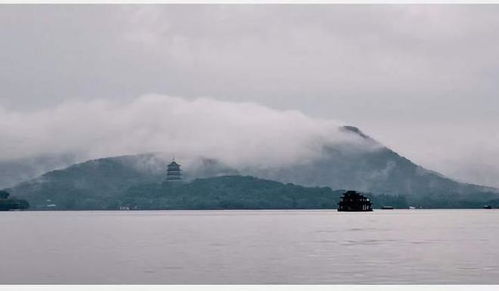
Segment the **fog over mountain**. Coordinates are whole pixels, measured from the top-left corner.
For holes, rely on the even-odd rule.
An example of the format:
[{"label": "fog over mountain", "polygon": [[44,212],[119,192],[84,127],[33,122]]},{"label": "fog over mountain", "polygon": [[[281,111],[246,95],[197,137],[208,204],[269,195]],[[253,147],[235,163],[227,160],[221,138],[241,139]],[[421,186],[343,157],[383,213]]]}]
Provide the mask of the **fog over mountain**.
[{"label": "fog over mountain", "polygon": [[[336,121],[312,118],[297,111],[276,110],[258,104],[222,101],[209,98],[188,99],[161,95],[145,95],[131,102],[100,101],[84,102],[68,102],[51,109],[28,113],[3,113],[1,122],[6,128],[0,150],[1,154],[0,172],[4,183],[2,187],[15,186],[9,189],[13,195],[36,203],[35,208],[44,208],[50,200],[63,209],[103,209],[107,207],[117,208],[120,200],[131,187],[149,190],[139,185],[164,182],[166,165],[174,158],[182,164],[187,182],[199,178],[226,175],[249,175],[260,178],[312,187],[327,186],[333,189],[351,189],[391,196],[402,195],[411,203],[424,207],[479,207],[485,203],[494,203],[499,196],[499,190],[482,186],[460,183],[416,164],[385,146],[359,129]],[[48,172],[39,177],[43,170]]]},{"label": "fog over mountain", "polygon": [[121,102],[101,100],[89,102],[66,102],[54,108],[32,112],[1,112],[0,119],[2,126],[2,142],[0,146],[0,165],[5,183],[9,185],[7,177],[19,172],[23,178],[31,173],[38,174],[79,161],[104,157],[152,152],[163,152],[181,158],[189,158],[201,156],[213,158],[233,168],[258,167],[267,168],[301,164],[321,158],[325,145],[348,144],[361,147],[367,150],[376,150],[378,144],[364,140],[361,136],[345,134],[341,129],[341,124],[335,121],[311,118],[297,111],[284,111],[271,109],[257,104],[220,101],[208,98],[200,98],[192,100],[160,95],[147,95],[130,102]]},{"label": "fog over mountain", "polygon": [[32,112],[4,112],[0,116],[0,123],[4,125],[3,138],[0,148],[0,186],[7,187],[35,177],[51,170],[63,168],[72,164],[92,159],[156,152],[161,154],[160,164],[153,158],[154,163],[145,168],[153,167],[156,176],[161,176],[167,161],[175,157],[190,169],[193,178],[197,177],[196,166],[200,159],[209,159],[242,173],[310,186],[327,186],[396,194],[402,191],[407,194],[418,193],[431,193],[435,191],[428,183],[436,183],[417,178],[428,171],[411,163],[355,127],[344,125],[337,121],[312,118],[297,111],[284,111],[272,109],[258,104],[222,101],[209,98],[188,99],[161,95],[145,95],[131,102],[121,102],[102,100],[87,102],[66,102],[54,108]]},{"label": "fog over mountain", "polygon": [[208,98],[201,98],[193,100],[157,95],[147,95],[130,102],[122,103],[102,100],[89,102],[67,102],[56,107],[31,113],[1,112],[0,119],[3,126],[0,159],[5,160],[47,154],[75,154],[86,159],[126,154],[166,150],[179,155],[209,155],[230,165],[241,164],[263,164],[268,165],[294,163],[300,160],[306,160],[315,158],[324,144],[345,143],[361,143],[367,147],[372,145],[354,136],[344,134],[339,129],[340,124],[333,121],[308,117],[297,111],[285,111],[275,110],[252,103],[223,102]]},{"label": "fog over mountain", "polygon": [[[315,148],[306,141],[309,136],[327,140],[336,135],[308,120],[342,120],[341,124],[356,126],[394,151],[425,167],[463,181],[499,187],[499,102],[498,93],[499,7],[487,5],[4,5],[0,10],[0,132],[1,139],[0,170],[7,163],[13,172],[19,158],[25,175],[61,166],[59,154],[77,161],[109,155],[135,153],[144,149],[163,150],[164,142],[154,134],[167,126],[155,124],[159,110],[172,114],[160,104],[144,116],[133,112],[152,105],[137,96],[150,93],[182,97],[188,101],[204,96],[229,102],[251,102],[286,113],[287,118],[267,119],[259,127],[265,128],[287,124],[297,132],[296,149],[283,136],[286,151],[267,150],[268,155],[256,159],[255,149],[261,146],[232,135],[236,145],[245,144],[244,162],[227,148],[237,148],[223,141],[224,147],[218,148],[206,137],[201,137],[208,151],[226,152],[223,158],[233,163],[268,160],[275,163],[291,158],[314,158]],[[241,120],[218,123],[205,121],[207,126],[192,133],[198,136],[208,135],[208,129],[231,132],[240,125],[259,123],[242,119],[250,116],[242,109],[234,114]],[[171,144],[173,152],[192,138],[172,130],[170,140],[179,140],[179,145]],[[211,106],[209,102],[199,100],[189,106]],[[200,145],[191,143],[189,149],[200,154]],[[34,158],[45,162],[31,166],[25,163]],[[220,143],[224,135],[214,132],[212,138]],[[280,140],[279,134],[292,138],[293,134],[286,132],[271,135]],[[180,129],[185,128],[175,120],[170,121]],[[126,125],[134,129],[127,132],[120,129]],[[184,114],[182,123],[193,120]],[[257,135],[244,131],[241,136]]]},{"label": "fog over mountain", "polygon": [[[16,197],[29,200],[33,209],[118,209],[123,206],[133,205],[139,209],[217,209],[225,206],[239,208],[334,208],[343,189],[354,189],[369,193],[378,207],[386,203],[404,208],[410,205],[426,208],[480,208],[484,205],[499,205],[499,190],[483,186],[460,183],[417,165],[380,144],[376,149],[355,143],[323,144],[323,150],[318,159],[299,161],[292,164],[241,164],[230,166],[221,161],[200,156],[187,155],[181,157],[184,183],[165,183],[165,169],[171,161],[170,155],[163,153],[153,153],[103,158],[76,164],[64,169],[47,172],[41,176],[21,183],[7,190]],[[345,126],[339,129],[345,134],[360,138],[370,143],[377,143],[355,127]],[[269,183],[245,175],[266,179],[273,185],[281,185],[281,190],[273,192],[265,186]],[[313,203],[313,189],[325,194]],[[200,178],[206,178],[210,187],[198,187]],[[296,199],[308,199],[310,203],[296,204]],[[166,201],[169,193],[177,197],[170,201]],[[294,185],[307,185],[308,189]],[[227,200],[219,195],[232,197]],[[293,198],[288,195],[299,195]]]}]

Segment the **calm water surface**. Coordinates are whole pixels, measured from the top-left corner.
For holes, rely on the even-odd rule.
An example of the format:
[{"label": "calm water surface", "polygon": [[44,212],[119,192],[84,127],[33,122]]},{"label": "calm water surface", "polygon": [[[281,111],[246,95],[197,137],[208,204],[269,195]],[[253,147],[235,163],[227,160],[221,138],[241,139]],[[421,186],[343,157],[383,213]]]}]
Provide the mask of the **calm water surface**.
[{"label": "calm water surface", "polygon": [[182,283],[240,283],[245,284],[268,283],[388,284],[392,283],[425,284],[499,284],[499,210],[381,210],[370,213],[339,213],[335,211],[146,211],[82,212],[0,212],[0,283],[102,283],[143,283]]}]

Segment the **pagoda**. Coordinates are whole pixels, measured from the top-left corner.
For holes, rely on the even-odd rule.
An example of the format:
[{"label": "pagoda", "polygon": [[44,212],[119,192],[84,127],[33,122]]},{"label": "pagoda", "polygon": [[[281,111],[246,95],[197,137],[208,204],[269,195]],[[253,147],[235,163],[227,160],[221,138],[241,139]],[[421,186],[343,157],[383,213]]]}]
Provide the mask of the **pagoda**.
[{"label": "pagoda", "polygon": [[343,196],[338,204],[338,211],[372,211],[372,205],[371,201],[360,193],[355,191],[348,191],[343,194]]},{"label": "pagoda", "polygon": [[182,176],[180,166],[181,165],[174,161],[176,160],[174,158],[171,163],[167,165],[167,174],[166,181],[169,182],[181,181],[182,180]]}]

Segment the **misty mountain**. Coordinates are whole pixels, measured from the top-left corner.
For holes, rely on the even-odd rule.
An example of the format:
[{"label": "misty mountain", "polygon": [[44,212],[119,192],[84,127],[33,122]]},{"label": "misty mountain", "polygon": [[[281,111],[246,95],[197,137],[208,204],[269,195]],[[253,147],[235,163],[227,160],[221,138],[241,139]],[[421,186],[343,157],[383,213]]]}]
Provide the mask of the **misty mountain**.
[{"label": "misty mountain", "polygon": [[[164,180],[167,161],[159,154],[143,154],[137,155],[115,157],[92,160],[76,164],[61,170],[50,171],[39,177],[19,184],[7,190],[12,194],[28,200],[34,209],[39,208],[48,204],[54,204],[57,200],[59,209],[73,209],[76,203],[87,205],[89,209],[97,209],[101,208],[92,204],[95,199],[101,202],[110,202],[123,193],[132,186],[143,184],[160,183]],[[215,161],[203,158],[195,163],[192,170],[185,173],[184,178],[190,180],[195,178],[238,173],[233,170],[224,167]],[[88,198],[88,205],[80,200]]]},{"label": "misty mountain", "polygon": [[[230,167],[217,160],[202,158],[192,158],[185,162],[179,161],[183,167],[185,180],[190,181],[200,178],[229,175],[248,175],[263,179],[267,179],[285,183],[291,183],[310,187],[327,186],[333,189],[353,189],[378,195],[407,197],[409,203],[427,207],[480,207],[485,203],[499,198],[499,190],[483,186],[461,183],[419,166],[377,142],[354,127],[342,127],[344,132],[364,139],[368,147],[361,144],[337,144],[324,146],[319,159],[300,161],[290,166],[258,167]],[[145,154],[104,158],[76,164],[64,169],[51,171],[39,177],[19,184],[9,189],[13,195],[28,200],[33,207],[37,205],[47,205],[47,200],[59,199],[59,207],[72,208],[74,201],[79,201],[87,196],[90,209],[95,196],[112,201],[136,185],[161,183],[165,177],[166,166],[171,160],[160,153]]]},{"label": "misty mountain", "polygon": [[315,185],[329,186],[335,189],[351,189],[391,195],[399,194],[409,196],[435,196],[452,194],[460,197],[474,195],[484,199],[496,196],[499,192],[494,188],[458,182],[440,174],[417,165],[366,135],[357,128],[349,126],[344,126],[343,131],[365,138],[366,142],[379,145],[376,149],[366,149],[361,146],[354,146],[346,144],[341,144],[333,146],[325,146],[323,155],[320,159],[294,167],[285,167],[266,169],[258,174],[251,172],[257,176],[284,182],[291,182],[306,186]]},{"label": "misty mountain", "polygon": [[33,157],[0,161],[0,188],[11,187],[21,182],[35,178],[49,171],[59,168],[64,168],[75,163],[78,159],[73,155],[41,155]]}]

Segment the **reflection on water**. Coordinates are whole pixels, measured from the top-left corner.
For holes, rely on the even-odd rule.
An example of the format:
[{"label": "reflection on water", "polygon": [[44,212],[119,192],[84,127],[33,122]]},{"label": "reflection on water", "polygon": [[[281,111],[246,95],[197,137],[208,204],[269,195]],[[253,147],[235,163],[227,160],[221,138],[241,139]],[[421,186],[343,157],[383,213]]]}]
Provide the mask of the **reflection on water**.
[{"label": "reflection on water", "polygon": [[440,284],[499,284],[499,250],[497,243],[499,236],[499,210],[446,210],[376,211],[368,213],[339,213],[335,211],[183,211],[45,212],[0,212],[0,231],[2,235],[0,253],[0,283],[206,283],[280,283],[378,284],[385,283]]}]

